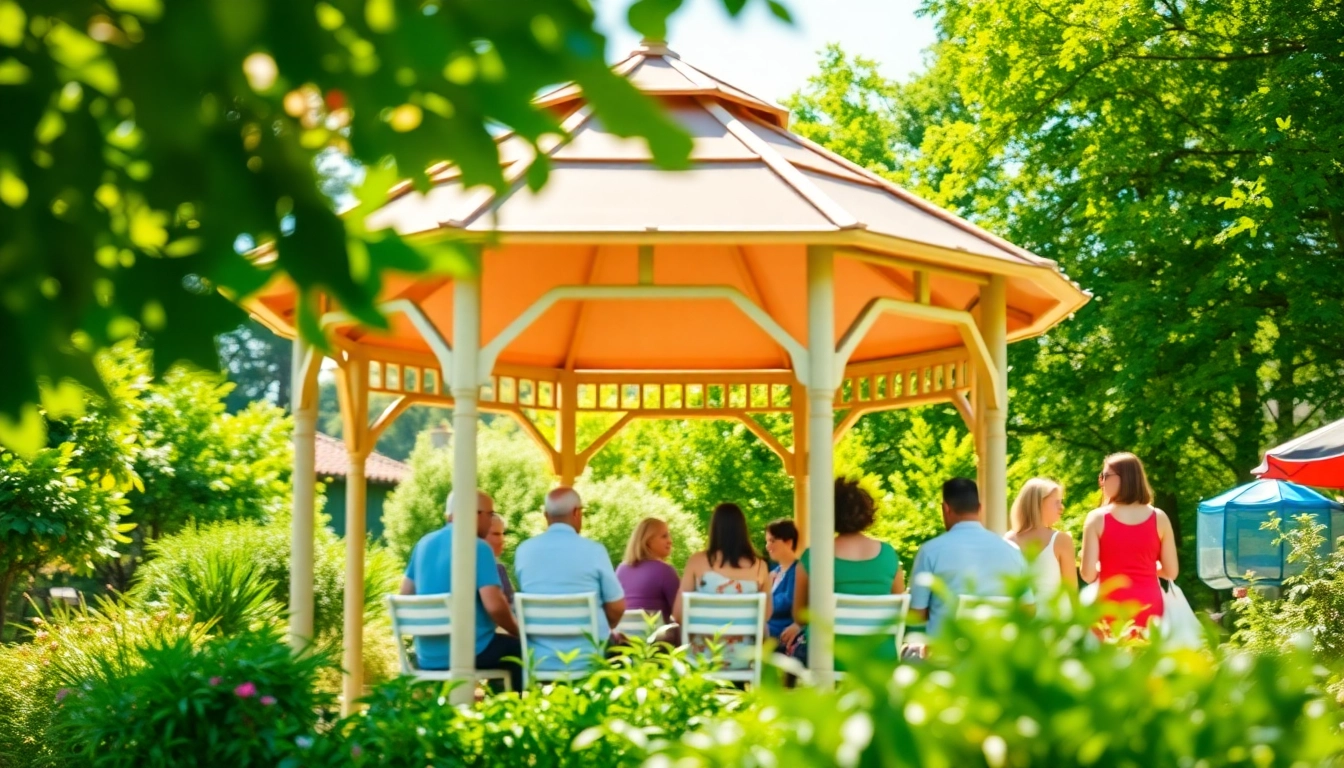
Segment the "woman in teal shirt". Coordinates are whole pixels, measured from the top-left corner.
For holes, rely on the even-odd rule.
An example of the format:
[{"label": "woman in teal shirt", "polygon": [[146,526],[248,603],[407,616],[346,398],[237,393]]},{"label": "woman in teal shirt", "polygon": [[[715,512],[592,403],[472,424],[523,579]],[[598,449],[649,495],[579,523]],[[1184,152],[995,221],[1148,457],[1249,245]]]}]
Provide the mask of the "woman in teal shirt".
[{"label": "woman in teal shirt", "polygon": [[[867,595],[901,594],[906,590],[900,561],[895,551],[889,544],[863,534],[874,522],[875,504],[871,496],[853,480],[842,478],[835,481],[835,540],[834,591],[838,594]],[[801,660],[806,661],[805,644],[801,642],[808,595],[810,552],[809,548],[802,555],[796,569],[794,623],[782,632],[781,640],[790,653]],[[882,649],[882,656],[895,659],[897,650],[893,644]],[[838,642],[851,639],[839,637]]]}]

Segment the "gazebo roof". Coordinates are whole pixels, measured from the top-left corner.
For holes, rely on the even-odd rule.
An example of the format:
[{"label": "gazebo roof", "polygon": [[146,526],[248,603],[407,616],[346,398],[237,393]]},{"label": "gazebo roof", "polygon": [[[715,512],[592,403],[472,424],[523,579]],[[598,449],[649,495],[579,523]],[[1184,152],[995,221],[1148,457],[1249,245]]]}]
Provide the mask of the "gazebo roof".
[{"label": "gazebo roof", "polygon": [[787,130],[787,111],[692,67],[662,44],[645,44],[616,66],[641,90],[664,101],[670,113],[693,136],[692,169],[671,174],[656,167],[644,142],[615,136],[583,104],[581,91],[572,83],[540,97],[537,102],[563,112],[571,140],[553,145],[548,153],[553,166],[548,186],[535,195],[521,181],[532,158],[530,147],[511,134],[499,137],[501,158],[514,184],[504,196],[461,188],[457,168],[445,165],[433,178],[440,183],[423,197],[402,186],[399,198],[369,218],[371,228],[392,227],[405,234],[446,229],[502,233],[729,232],[812,233],[861,230],[1022,265],[1054,265],[914,195],[887,180]]},{"label": "gazebo roof", "polygon": [[[423,195],[401,184],[390,201],[365,221],[371,229],[391,228],[405,236],[478,239],[484,246],[481,334],[487,343],[532,304],[559,286],[674,285],[722,286],[750,298],[798,342],[806,340],[806,247],[834,246],[837,338],[876,299],[894,298],[962,312],[973,309],[991,275],[1006,278],[1009,341],[1040,334],[1086,303],[1088,296],[1049,262],[786,130],[787,111],[693,67],[662,44],[645,43],[614,68],[659,101],[694,139],[690,169],[670,172],[655,166],[645,142],[614,136],[591,111],[576,85],[564,85],[537,100],[560,114],[568,138],[543,146],[552,165],[548,184],[534,194],[523,181],[533,150],[510,133],[496,138],[509,189],[464,188],[456,166],[432,168],[435,185]],[[497,356],[500,366],[563,370],[649,371],[788,370],[791,364],[777,334],[773,338],[731,303],[700,298],[659,301],[564,299],[553,305]],[[908,315],[880,317],[853,352],[851,363],[873,362],[959,349],[964,342],[954,326]],[[451,277],[419,275],[385,278],[383,301],[412,298],[447,339],[452,337]],[[431,348],[410,317],[396,315],[389,333],[352,328],[334,331],[377,355],[400,355],[402,365],[432,360]],[[278,281],[250,303],[255,313],[284,335],[294,335],[294,288]],[[654,249],[648,264],[641,260],[640,248]]]}]

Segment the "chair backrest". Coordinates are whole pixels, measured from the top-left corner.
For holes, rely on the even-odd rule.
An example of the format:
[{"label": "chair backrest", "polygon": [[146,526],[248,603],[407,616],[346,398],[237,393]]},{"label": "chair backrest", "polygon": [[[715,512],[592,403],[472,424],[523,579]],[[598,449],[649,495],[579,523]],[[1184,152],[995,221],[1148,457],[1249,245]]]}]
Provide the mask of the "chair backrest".
[{"label": "chair backrest", "polygon": [[409,661],[404,640],[404,636],[423,637],[450,637],[452,633],[451,610],[451,596],[447,594],[428,595],[388,595],[386,599],[393,632],[403,674],[414,674],[417,670]]},{"label": "chair backrest", "polygon": [[836,636],[891,635],[899,648],[904,635],[910,603],[910,594],[868,595],[855,595],[836,593],[835,598],[835,632]]},{"label": "chair backrest", "polygon": [[[514,597],[516,617],[518,621],[522,658],[530,662],[529,653],[530,638],[543,636],[551,638],[568,639],[585,642],[590,638],[598,642],[599,626],[597,594],[593,592],[555,595],[517,592]],[[524,686],[530,674],[529,664],[524,663]],[[537,677],[549,677],[539,670]]]},{"label": "chair backrest", "polygon": [[[682,636],[685,643],[701,638],[730,637],[750,640],[750,669],[725,669],[712,675],[732,680],[745,680],[759,685],[766,632],[766,593],[734,594],[716,594],[683,592]],[[745,649],[740,642],[735,646],[739,656]],[[725,659],[731,664],[733,659]]]},{"label": "chair backrest", "polygon": [[1013,598],[1004,596],[981,596],[966,594],[958,595],[957,614],[957,619],[986,620],[992,618],[1001,618],[1008,614],[1014,602]]},{"label": "chair backrest", "polygon": [[632,637],[646,638],[663,623],[663,618],[661,613],[657,611],[646,611],[638,609],[632,609],[625,612],[615,630],[625,636]]}]

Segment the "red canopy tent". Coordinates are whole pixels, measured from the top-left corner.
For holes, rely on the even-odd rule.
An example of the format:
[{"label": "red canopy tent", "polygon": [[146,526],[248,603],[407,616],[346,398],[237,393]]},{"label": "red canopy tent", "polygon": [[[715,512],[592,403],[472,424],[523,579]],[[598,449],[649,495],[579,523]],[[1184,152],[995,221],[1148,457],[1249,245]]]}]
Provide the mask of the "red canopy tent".
[{"label": "red canopy tent", "polygon": [[1339,420],[1267,451],[1262,462],[1252,473],[1263,479],[1278,479],[1321,488],[1344,489],[1344,420]]}]

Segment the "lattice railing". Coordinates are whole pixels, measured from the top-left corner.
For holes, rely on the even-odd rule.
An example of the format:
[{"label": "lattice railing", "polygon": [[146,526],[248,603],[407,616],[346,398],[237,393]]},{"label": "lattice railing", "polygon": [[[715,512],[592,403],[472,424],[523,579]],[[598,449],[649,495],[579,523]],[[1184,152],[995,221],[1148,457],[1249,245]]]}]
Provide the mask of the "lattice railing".
[{"label": "lattice railing", "polygon": [[[674,416],[679,412],[788,412],[792,406],[791,376],[786,372],[765,371],[746,374],[655,374],[581,373],[576,375],[576,396],[578,412],[655,412]],[[959,351],[881,363],[868,363],[852,366],[836,394],[835,407],[877,409],[926,402],[967,390],[972,386],[969,358]],[[494,376],[480,391],[480,404],[486,408],[554,410],[559,409],[560,372],[537,369],[524,374]],[[418,396],[427,400],[451,400],[440,368],[377,360],[369,362],[369,391],[387,394]]]},{"label": "lattice railing", "polygon": [[971,387],[971,367],[967,356],[938,355],[923,359],[911,359],[904,365],[896,364],[887,369],[879,364],[866,364],[854,367],[861,372],[846,377],[837,391],[835,403],[838,408],[850,408],[856,405],[873,408],[898,407],[905,402],[913,403],[950,395],[954,392],[964,392]]}]

